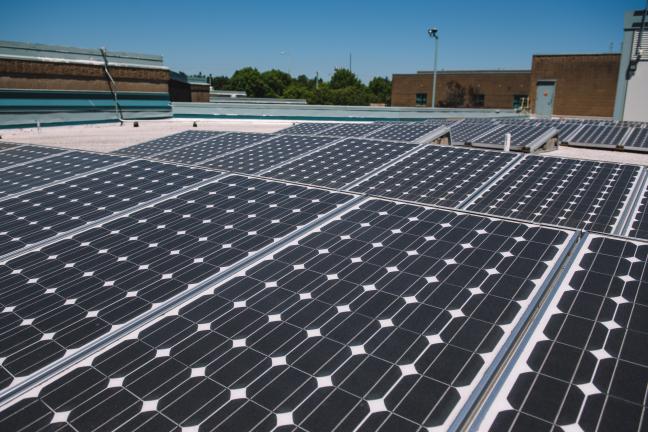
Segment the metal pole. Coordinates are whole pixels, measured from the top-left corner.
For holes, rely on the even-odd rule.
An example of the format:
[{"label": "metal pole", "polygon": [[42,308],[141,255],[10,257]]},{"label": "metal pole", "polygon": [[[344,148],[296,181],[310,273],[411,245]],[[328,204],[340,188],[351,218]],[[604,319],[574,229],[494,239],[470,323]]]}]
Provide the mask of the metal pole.
[{"label": "metal pole", "polygon": [[431,107],[434,108],[436,103],[436,93],[437,71],[438,50],[438,46],[439,40],[438,36],[435,36],[435,49],[434,62],[433,83],[432,96]]}]

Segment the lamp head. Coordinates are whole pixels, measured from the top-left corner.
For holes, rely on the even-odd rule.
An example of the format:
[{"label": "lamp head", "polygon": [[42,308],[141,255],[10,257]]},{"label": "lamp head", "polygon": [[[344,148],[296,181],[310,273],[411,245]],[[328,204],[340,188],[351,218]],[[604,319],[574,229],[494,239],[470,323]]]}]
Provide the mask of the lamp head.
[{"label": "lamp head", "polygon": [[429,28],[427,32],[428,32],[428,35],[432,38],[438,38],[438,29],[433,27],[431,28]]}]

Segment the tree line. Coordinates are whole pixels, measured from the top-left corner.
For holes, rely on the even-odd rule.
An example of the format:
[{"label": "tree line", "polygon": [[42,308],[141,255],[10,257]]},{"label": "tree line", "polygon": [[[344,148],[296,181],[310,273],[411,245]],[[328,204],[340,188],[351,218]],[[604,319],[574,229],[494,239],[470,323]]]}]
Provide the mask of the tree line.
[{"label": "tree line", "polygon": [[206,78],[215,90],[230,90],[245,91],[248,97],[261,97],[296,99],[304,99],[310,104],[335,105],[367,105],[375,103],[390,105],[391,99],[391,80],[386,77],[375,77],[366,86],[350,69],[336,68],[329,82],[319,78],[310,78],[305,75],[294,77],[283,71],[276,69],[260,72],[257,68],[246,67],[236,71],[230,77],[224,76],[210,76]]}]

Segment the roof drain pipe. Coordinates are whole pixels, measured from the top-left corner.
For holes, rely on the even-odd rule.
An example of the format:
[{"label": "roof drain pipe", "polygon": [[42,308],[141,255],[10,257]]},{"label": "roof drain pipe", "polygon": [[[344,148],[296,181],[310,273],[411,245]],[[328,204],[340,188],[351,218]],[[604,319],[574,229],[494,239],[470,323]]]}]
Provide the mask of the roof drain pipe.
[{"label": "roof drain pipe", "polygon": [[101,53],[104,61],[104,69],[105,73],[108,78],[109,87],[113,97],[115,105],[115,110],[117,117],[123,126],[124,120],[122,115],[122,111],[118,101],[117,91],[116,88],[116,84],[109,71],[108,66],[108,62],[106,50],[105,48],[100,48]]}]

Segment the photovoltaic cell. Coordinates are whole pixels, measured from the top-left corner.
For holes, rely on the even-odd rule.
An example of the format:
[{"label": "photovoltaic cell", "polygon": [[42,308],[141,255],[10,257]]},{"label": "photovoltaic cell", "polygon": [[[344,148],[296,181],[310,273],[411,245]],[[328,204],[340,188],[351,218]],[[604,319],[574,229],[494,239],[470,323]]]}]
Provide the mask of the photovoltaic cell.
[{"label": "photovoltaic cell", "polygon": [[194,130],[190,130],[157,139],[134,145],[117,150],[111,153],[116,154],[138,157],[144,157],[153,155],[168,151],[198,141],[223,134],[223,132],[208,131]]},{"label": "photovoltaic cell", "polygon": [[624,144],[624,148],[641,151],[648,151],[648,128],[634,128],[630,134],[627,140]]},{"label": "photovoltaic cell", "polygon": [[180,308],[177,314],[169,315],[92,358],[0,413],[0,429],[68,428],[82,430],[151,427],[158,431],[176,429],[239,431],[299,430],[304,431],[417,431],[424,427],[447,429],[482,377],[549,269],[568,241],[567,232],[374,200],[334,221]]},{"label": "photovoltaic cell", "polygon": [[514,159],[515,155],[507,153],[435,146],[425,146],[422,150],[410,155],[394,165],[370,177],[352,189],[354,191],[392,198],[453,207],[457,207]]},{"label": "photovoltaic cell", "polygon": [[274,135],[257,133],[229,133],[214,138],[154,156],[155,159],[170,161],[188,164],[197,164],[213,158],[224,153],[234,151],[242,147],[248,146],[273,137]]},{"label": "photovoltaic cell", "polygon": [[389,123],[383,122],[377,122],[375,123],[351,123],[339,124],[320,133],[320,135],[343,137],[362,137],[378,129],[385,127]]},{"label": "photovoltaic cell", "polygon": [[0,201],[0,256],[54,236],[128,209],[218,174],[209,171],[147,161],[136,161],[53,186]]},{"label": "photovoltaic cell", "polygon": [[13,148],[20,145],[21,144],[6,142],[2,141],[1,143],[0,141],[0,150],[4,150],[8,149]]},{"label": "photovoltaic cell", "polygon": [[410,123],[397,123],[385,128],[369,134],[368,136],[372,138],[390,140],[410,142],[414,141],[423,136],[430,133],[446,124],[443,122],[412,122]]},{"label": "photovoltaic cell", "polygon": [[320,133],[337,125],[337,123],[299,123],[287,128],[280,131],[277,133],[284,134],[299,134],[312,135]]},{"label": "photovoltaic cell", "polygon": [[598,236],[591,236],[577,258],[513,367],[486,415],[480,430],[503,431],[520,431],[581,430],[586,432],[603,431],[638,431],[644,429],[647,406],[645,385],[648,381],[648,334],[645,329],[648,309],[648,244]]},{"label": "photovoltaic cell", "polygon": [[648,187],[647,185],[642,194],[638,196],[639,201],[639,205],[634,215],[631,216],[629,236],[648,240]]},{"label": "photovoltaic cell", "polygon": [[471,143],[476,144],[483,144],[500,145],[503,147],[506,132],[511,134],[511,147],[523,147],[531,145],[552,129],[552,126],[548,125],[527,125],[511,124],[494,130],[474,139]]},{"label": "photovoltaic cell", "polygon": [[0,266],[0,355],[3,359],[0,369],[0,387],[7,387],[18,377],[24,377],[48,365],[53,361],[111,331],[112,327],[125,323],[234,263],[302,226],[349,199],[347,195],[236,176],[230,176],[123,217],[13,259]]},{"label": "photovoltaic cell", "polygon": [[574,145],[578,144],[592,146],[599,146],[608,148],[614,148],[622,144],[623,138],[629,129],[628,127],[622,126],[596,125],[587,125],[574,135],[570,140],[570,144]]},{"label": "photovoltaic cell", "polygon": [[339,188],[367,174],[382,165],[414,148],[414,144],[409,144],[349,138],[303,157],[264,174],[265,176],[328,187]]},{"label": "photovoltaic cell", "polygon": [[0,177],[0,198],[36,187],[43,186],[53,182],[127,160],[117,156],[74,151],[63,154],[17,166],[4,169]]},{"label": "photovoltaic cell", "polygon": [[639,168],[635,166],[621,165],[610,163],[531,156],[527,156],[490,186],[467,209],[497,215],[518,218],[541,223],[554,224],[567,227],[610,233],[618,222],[633,185],[638,180]]},{"label": "photovoltaic cell", "polygon": [[465,120],[450,126],[450,135],[452,144],[461,144],[470,142],[477,137],[498,126],[498,124],[491,120]]},{"label": "photovoltaic cell", "polygon": [[16,164],[28,162],[31,160],[51,156],[66,150],[46,147],[42,147],[25,145],[20,147],[12,148],[0,152],[0,170]]},{"label": "photovoltaic cell", "polygon": [[330,137],[304,136],[288,135],[282,135],[258,145],[243,149],[201,164],[203,166],[237,172],[252,174],[271,167],[294,157],[330,143],[337,139]]}]

